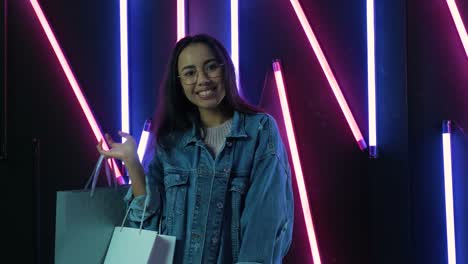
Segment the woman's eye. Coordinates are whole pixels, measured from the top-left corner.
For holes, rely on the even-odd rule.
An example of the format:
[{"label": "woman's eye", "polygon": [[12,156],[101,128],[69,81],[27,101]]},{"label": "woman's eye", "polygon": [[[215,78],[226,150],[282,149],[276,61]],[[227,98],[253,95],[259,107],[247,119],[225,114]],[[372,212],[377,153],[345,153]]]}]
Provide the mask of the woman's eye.
[{"label": "woman's eye", "polygon": [[193,71],[187,71],[182,74],[186,77],[191,77],[196,73]]},{"label": "woman's eye", "polygon": [[212,64],[207,66],[208,71],[212,71],[217,69],[218,67],[218,65],[216,64]]}]

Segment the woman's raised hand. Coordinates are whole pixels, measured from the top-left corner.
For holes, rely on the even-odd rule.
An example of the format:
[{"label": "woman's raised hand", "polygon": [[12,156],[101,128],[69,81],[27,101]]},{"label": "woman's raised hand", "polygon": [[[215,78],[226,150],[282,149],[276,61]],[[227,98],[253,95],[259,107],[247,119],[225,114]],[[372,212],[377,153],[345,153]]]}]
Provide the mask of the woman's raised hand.
[{"label": "woman's raised hand", "polygon": [[129,134],[124,132],[118,131],[118,135],[126,139],[125,143],[119,143],[115,142],[109,134],[105,133],[105,138],[109,145],[110,150],[104,150],[102,147],[102,140],[98,143],[97,148],[100,154],[101,154],[108,158],[115,158],[120,160],[124,162],[128,162],[138,160],[137,149],[137,145],[135,139]]}]

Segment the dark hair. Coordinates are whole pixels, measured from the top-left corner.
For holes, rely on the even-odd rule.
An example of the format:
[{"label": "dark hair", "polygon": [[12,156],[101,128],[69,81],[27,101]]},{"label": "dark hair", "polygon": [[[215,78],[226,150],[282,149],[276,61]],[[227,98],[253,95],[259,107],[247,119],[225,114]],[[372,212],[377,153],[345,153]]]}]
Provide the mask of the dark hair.
[{"label": "dark hair", "polygon": [[191,129],[194,122],[199,128],[201,125],[198,108],[187,99],[184,93],[183,88],[178,77],[178,59],[181,52],[188,46],[192,44],[199,43],[207,45],[213,52],[217,61],[223,65],[223,79],[225,90],[225,96],[220,105],[225,113],[231,113],[237,111],[249,114],[257,113],[263,111],[245,102],[239,95],[236,83],[236,77],[234,67],[231,59],[228,53],[222,44],[214,38],[205,34],[184,37],[177,42],[173,50],[165,73],[165,77],[161,85],[159,98],[155,113],[153,129],[159,145],[166,147],[171,146],[175,139],[177,132],[183,132]]}]

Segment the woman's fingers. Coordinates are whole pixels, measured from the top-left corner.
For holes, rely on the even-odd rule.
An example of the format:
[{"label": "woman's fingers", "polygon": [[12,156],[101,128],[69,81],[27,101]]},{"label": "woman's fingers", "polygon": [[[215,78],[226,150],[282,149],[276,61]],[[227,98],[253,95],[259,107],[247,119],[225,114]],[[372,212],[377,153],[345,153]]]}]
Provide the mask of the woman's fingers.
[{"label": "woman's fingers", "polygon": [[127,133],[122,131],[118,131],[118,134],[121,136],[126,136],[130,134]]},{"label": "woman's fingers", "polygon": [[118,132],[119,136],[123,137],[126,140],[123,142],[129,142],[131,146],[136,144],[135,140],[132,136],[131,134],[124,132],[120,131]]},{"label": "woman's fingers", "polygon": [[99,153],[104,155],[107,156],[107,152],[104,150],[103,150],[102,146],[103,140],[101,139],[97,145],[96,147]]},{"label": "woman's fingers", "polygon": [[101,139],[96,147],[99,153],[103,155],[108,158],[110,157],[114,158],[114,154],[115,155],[113,151],[112,152],[112,148],[111,150],[107,150],[107,151],[103,149],[102,144],[103,144],[103,140]]},{"label": "woman's fingers", "polygon": [[[132,136],[128,133],[120,131],[118,131],[118,135],[127,139],[128,143],[123,143],[115,142],[107,132],[104,136],[106,138],[104,139],[101,139],[96,147],[97,147],[98,152],[106,157],[110,158],[125,159],[129,157],[134,153],[133,149],[135,146],[135,141]],[[109,150],[104,150],[102,145],[103,145],[104,140],[106,140],[109,145]]]},{"label": "woman's fingers", "polygon": [[112,138],[109,134],[107,134],[106,132],[105,137],[109,145],[111,146],[115,143],[114,142]]},{"label": "woman's fingers", "polygon": [[127,139],[132,136],[128,133],[120,131],[118,131],[119,136],[123,137]]}]

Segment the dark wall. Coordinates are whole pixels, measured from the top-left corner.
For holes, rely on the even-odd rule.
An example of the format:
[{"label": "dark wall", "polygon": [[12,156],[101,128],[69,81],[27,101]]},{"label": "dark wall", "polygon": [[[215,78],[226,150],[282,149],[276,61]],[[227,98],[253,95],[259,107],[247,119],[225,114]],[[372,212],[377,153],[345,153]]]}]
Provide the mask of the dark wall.
[{"label": "dark wall", "polygon": [[[31,85],[18,85],[19,80],[14,79],[23,78],[27,83],[25,76],[32,74],[32,70],[28,68],[24,69],[20,66],[24,61],[28,61],[28,57],[23,55],[23,49],[20,45],[24,40],[23,35],[24,31],[18,30],[26,21],[11,21],[12,17],[23,15],[21,8],[8,1],[7,9],[8,15],[6,30],[7,34],[6,38],[7,54],[8,61],[6,65],[7,89],[7,126],[8,130],[7,137],[7,159],[0,161],[0,175],[8,186],[4,186],[6,201],[3,214],[4,218],[2,222],[8,225],[5,236],[10,240],[4,252],[13,257],[19,262],[32,263],[35,258],[35,226],[34,173],[33,162],[34,158],[32,137],[32,118],[33,108],[29,106],[33,103],[33,89]],[[19,255],[12,252],[13,250],[23,248],[23,252]],[[10,212],[16,212],[15,216],[10,219]]]},{"label": "dark wall", "polygon": [[0,63],[0,161],[6,158],[6,111],[6,92],[7,94],[6,85],[6,72],[5,68],[6,56],[6,13],[7,7],[5,1],[0,1],[0,61],[3,63]]},{"label": "dark wall", "polygon": [[[448,8],[446,1],[408,1],[408,89],[410,156],[412,180],[411,196],[412,200],[412,234],[415,258],[421,263],[447,263],[447,247],[445,217],[444,180],[443,175],[441,126],[444,119],[453,120],[467,131],[468,125],[468,118],[466,105],[468,77],[468,59],[457,32]],[[468,157],[466,153],[467,145],[462,145],[465,137],[458,129],[454,129],[455,138],[454,145],[458,151],[454,152],[454,172],[455,210],[456,217],[466,212],[466,200],[462,197],[468,187],[466,180],[468,173],[465,166]],[[465,254],[468,248],[466,242],[467,237],[466,229],[456,229],[457,235],[457,254]],[[456,1],[466,28],[468,25],[468,1]],[[460,255],[459,263],[466,263],[467,258]],[[467,222],[459,222],[456,228],[462,228]]]},{"label": "dark wall", "polygon": [[410,196],[409,192],[410,186],[409,156],[408,121],[407,75],[406,18],[406,0],[395,1],[375,1],[376,82],[377,130],[378,158],[370,160],[369,167],[371,218],[370,232],[371,248],[370,246],[371,263],[413,263],[410,258]]},{"label": "dark wall", "polygon": [[[322,263],[445,263],[446,252],[442,166],[441,125],[444,119],[454,120],[467,131],[468,121],[463,102],[467,94],[467,59],[444,1],[413,1],[395,0],[376,1],[376,57],[379,157],[369,160],[367,153],[360,151],[289,1],[239,1],[240,73],[244,99],[262,107],[277,119],[283,138],[287,142],[271,64],[273,59],[281,59],[286,87]],[[21,211],[15,202],[8,211],[16,210],[18,220],[12,220],[21,232],[12,242],[12,248],[24,248],[20,263],[53,263],[56,190],[82,188],[98,157],[94,136],[28,0],[9,1],[7,26],[8,128],[8,159],[0,162],[0,175],[14,180],[7,190],[8,197],[21,197]],[[40,0],[44,12],[102,129],[115,136],[120,126],[120,78],[118,1],[68,1]],[[365,1],[317,0],[300,1],[363,134],[367,140],[367,66]],[[176,40],[175,1],[141,1],[129,1],[131,133],[138,139],[145,119],[152,116],[158,89],[170,51]],[[230,51],[230,20],[229,1],[208,1],[188,0],[187,33],[192,34],[204,32],[216,36]],[[454,130],[454,176],[457,212],[468,210],[463,194],[466,186],[467,137],[458,129]],[[284,263],[312,263],[296,182],[293,178],[296,204],[293,243]],[[460,227],[457,236],[460,255],[466,251],[467,228]],[[463,17],[468,18],[467,1],[457,1]],[[467,222],[465,214],[457,214],[457,223]],[[461,255],[461,263],[467,258]]]}]

